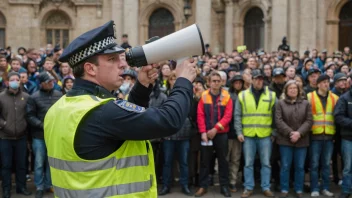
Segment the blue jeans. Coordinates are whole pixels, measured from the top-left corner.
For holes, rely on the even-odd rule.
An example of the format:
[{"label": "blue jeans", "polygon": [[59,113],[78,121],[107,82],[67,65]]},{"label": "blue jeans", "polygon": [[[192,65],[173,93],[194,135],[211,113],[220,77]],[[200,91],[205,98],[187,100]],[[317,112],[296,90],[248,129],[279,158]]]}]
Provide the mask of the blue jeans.
[{"label": "blue jeans", "polygon": [[49,163],[48,162],[47,151],[46,147],[45,142],[43,139],[39,139],[33,138],[32,146],[34,155],[35,156],[34,163],[34,182],[36,186],[37,190],[44,190],[49,188],[52,187],[52,186]]},{"label": "blue jeans", "polygon": [[270,161],[272,149],[272,142],[270,137],[262,138],[257,138],[245,137],[245,140],[243,144],[243,148],[245,164],[244,169],[244,181],[245,179],[244,185],[245,189],[249,190],[253,190],[255,185],[253,167],[255,159],[256,153],[258,151],[260,157],[261,165],[261,187],[263,191],[270,190],[271,168]]},{"label": "blue jeans", "polygon": [[288,192],[289,190],[290,172],[291,167],[292,163],[292,159],[294,162],[294,189],[296,193],[302,193],[303,191],[304,179],[304,173],[305,175],[304,168],[305,160],[307,151],[307,147],[296,147],[280,145],[281,163],[280,176],[280,180],[281,192],[289,193]]},{"label": "blue jeans", "polygon": [[342,192],[344,193],[348,193],[348,194],[352,193],[352,141],[348,140],[342,139],[341,144],[341,149],[342,157],[344,165],[343,173]]},{"label": "blue jeans", "polygon": [[19,190],[26,188],[26,152],[27,148],[26,141],[26,137],[22,137],[22,138],[17,140],[3,139],[1,141],[1,151],[2,173],[2,178],[3,176],[2,186],[4,191],[10,191],[11,189],[11,180],[13,156],[15,157],[16,167],[16,189]]},{"label": "blue jeans", "polygon": [[174,158],[175,149],[176,149],[179,155],[178,162],[179,162],[180,172],[180,179],[179,181],[182,186],[184,186],[188,185],[188,155],[190,147],[190,145],[189,140],[165,140],[163,143],[164,160],[163,171],[163,184],[166,188],[171,186],[172,167]]},{"label": "blue jeans", "polygon": [[317,191],[318,193],[320,190],[320,188],[318,184],[319,180],[319,164],[321,168],[322,182],[322,190],[329,190],[330,188],[330,163],[333,151],[333,146],[334,148],[333,141],[331,140],[312,140],[310,146],[310,161],[311,159],[310,165],[311,169],[310,173],[311,185],[311,191],[313,192]]}]

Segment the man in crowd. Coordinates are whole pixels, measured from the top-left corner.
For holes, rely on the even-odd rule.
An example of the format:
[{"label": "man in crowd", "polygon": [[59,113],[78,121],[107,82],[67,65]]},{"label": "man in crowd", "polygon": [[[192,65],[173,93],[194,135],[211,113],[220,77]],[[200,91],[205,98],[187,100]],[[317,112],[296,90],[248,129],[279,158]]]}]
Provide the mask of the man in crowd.
[{"label": "man in crowd", "polygon": [[338,96],[340,96],[347,91],[346,89],[347,85],[346,87],[347,81],[347,76],[343,73],[337,73],[336,75],[335,73],[334,80],[334,85],[335,85],[333,89],[331,91]]},{"label": "man in crowd", "polygon": [[258,151],[261,163],[261,187],[263,192],[266,197],[275,197],[270,188],[271,169],[270,160],[272,149],[272,144],[271,137],[274,131],[274,113],[275,111],[274,106],[276,102],[276,93],[263,86],[264,80],[264,76],[260,70],[254,70],[252,73],[252,86],[248,89],[241,92],[235,105],[235,127],[237,135],[239,141],[243,143],[243,148],[245,164],[244,171],[244,187],[245,189],[241,197],[244,198],[250,197],[253,193],[255,184],[253,168],[255,156]]},{"label": "man in crowd", "polygon": [[311,168],[310,172],[311,194],[312,197],[320,197],[319,176],[319,166],[321,166],[322,176],[322,193],[324,196],[333,197],[334,195],[330,190],[330,163],[333,151],[333,139],[336,131],[335,128],[333,113],[336,103],[338,99],[338,96],[329,91],[329,76],[325,75],[320,75],[317,81],[317,90],[308,94],[308,100],[312,106],[313,122],[310,149],[311,156],[310,157],[310,162]]},{"label": "man in crowd", "polygon": [[317,80],[320,75],[320,70],[313,68],[312,68],[308,70],[308,74],[307,74],[308,76],[307,77],[308,83],[304,88],[305,93],[307,94],[316,90],[317,90]]},{"label": "man in crowd", "polygon": [[352,102],[352,88],[340,97],[336,104],[334,111],[334,115],[336,124],[340,127],[341,145],[341,152],[344,166],[343,167],[343,179],[341,187],[342,192],[339,198],[349,198],[352,194],[352,187],[351,189],[352,183],[352,105],[350,105]]},{"label": "man in crowd", "polygon": [[[221,187],[221,193],[226,197],[231,197],[228,187],[229,187],[229,177],[227,157],[228,151],[228,138],[227,133],[229,132],[230,128],[229,124],[232,118],[233,106],[232,100],[229,93],[221,87],[221,75],[217,72],[211,72],[209,79],[210,89],[204,92],[198,104],[197,117],[199,131],[201,135],[202,144],[201,149],[200,183],[200,187],[194,196],[200,197],[206,194],[209,183],[209,179],[210,163],[214,149],[218,160],[219,170],[219,179]],[[208,145],[211,140],[213,146]]]},{"label": "man in crowd", "polygon": [[[26,189],[26,152],[27,148],[26,137],[27,130],[26,113],[26,106],[29,95],[20,90],[20,75],[16,72],[10,72],[8,75],[9,81],[9,85],[7,89],[0,93],[0,131],[1,145],[0,149],[1,153],[3,198],[11,198],[11,184],[12,186],[11,178],[13,161],[16,161],[16,192],[28,196],[33,194]],[[15,160],[12,159],[14,155]]]}]

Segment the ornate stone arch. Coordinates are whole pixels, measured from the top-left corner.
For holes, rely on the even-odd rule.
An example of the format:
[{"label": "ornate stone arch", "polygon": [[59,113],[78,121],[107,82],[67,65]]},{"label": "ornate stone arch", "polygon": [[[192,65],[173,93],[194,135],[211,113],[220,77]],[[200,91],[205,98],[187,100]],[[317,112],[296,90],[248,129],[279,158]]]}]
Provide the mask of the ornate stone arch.
[{"label": "ornate stone arch", "polygon": [[43,9],[38,17],[40,24],[40,34],[41,38],[40,43],[41,46],[45,46],[47,43],[47,29],[59,29],[63,30],[63,29],[67,30],[69,39],[67,42],[69,43],[74,36],[72,30],[74,29],[75,25],[75,14],[71,9],[66,6],[62,6],[59,8],[53,6],[49,6],[44,8]]},{"label": "ornate stone arch", "polygon": [[332,0],[327,9],[326,18],[326,22],[327,34],[325,41],[326,39],[326,45],[328,49],[329,53],[332,53],[333,51],[338,49],[339,37],[339,15],[343,6],[350,0]]},{"label": "ornate stone arch", "polygon": [[0,11],[0,48],[5,48],[6,46],[6,23],[7,25],[6,19],[4,14]]},{"label": "ornate stone arch", "polygon": [[183,18],[183,8],[175,1],[163,1],[165,2],[160,2],[158,3],[154,2],[149,4],[144,7],[140,8],[141,12],[139,16],[140,34],[139,43],[143,43],[148,39],[148,33],[149,19],[153,12],[158,9],[160,8],[164,8],[170,11],[172,14],[174,18],[175,31],[181,29],[181,26]]},{"label": "ornate stone arch", "polygon": [[248,11],[254,7],[259,7],[262,11],[264,15],[263,22],[264,20],[264,30],[265,34],[264,41],[264,49],[266,50],[270,49],[271,37],[271,1],[269,0],[243,0],[245,1],[240,1],[234,5],[233,25],[234,31],[234,40],[233,40],[235,48],[240,45],[244,45],[244,23],[245,17]]}]

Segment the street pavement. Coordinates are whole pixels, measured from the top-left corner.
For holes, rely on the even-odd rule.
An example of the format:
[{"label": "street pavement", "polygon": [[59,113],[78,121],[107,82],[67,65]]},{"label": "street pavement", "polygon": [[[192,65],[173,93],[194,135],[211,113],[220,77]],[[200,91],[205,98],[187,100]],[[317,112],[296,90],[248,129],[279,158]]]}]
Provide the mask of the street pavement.
[{"label": "street pavement", "polygon": [[[30,191],[33,192],[31,196],[18,195],[15,191],[15,184],[13,184],[12,193],[12,198],[22,198],[35,197],[35,187],[33,181],[33,174],[32,177],[32,181],[28,182],[27,181],[27,186]],[[165,197],[166,198],[185,198],[188,196],[183,195],[180,188],[176,183],[172,189],[171,187],[171,193],[167,195],[163,196],[158,196],[161,198]],[[223,197],[220,193],[220,191],[219,186],[213,186],[208,189],[208,193],[204,196],[202,197],[207,198],[214,198]],[[260,184],[256,184],[255,192],[253,196],[250,197],[253,198],[263,198],[264,196],[265,195],[261,194],[260,188]],[[335,194],[335,198],[338,198],[338,196],[340,192],[340,188],[334,184],[332,184],[332,190]],[[236,193],[232,193],[232,197],[239,198],[240,198],[243,189],[242,188]],[[54,198],[54,195],[51,193],[45,193],[44,198]],[[306,193],[308,194],[304,194],[304,198],[309,198],[310,194]],[[191,191],[194,192],[198,189],[193,187],[192,186]],[[279,196],[279,192],[275,192],[275,196],[277,197]],[[290,197],[294,198],[294,193],[290,193]],[[0,194],[1,198],[2,196],[2,191]],[[157,186],[160,188],[161,186],[162,185]],[[292,188],[291,192],[293,192]],[[323,197],[325,196],[320,196]]]}]

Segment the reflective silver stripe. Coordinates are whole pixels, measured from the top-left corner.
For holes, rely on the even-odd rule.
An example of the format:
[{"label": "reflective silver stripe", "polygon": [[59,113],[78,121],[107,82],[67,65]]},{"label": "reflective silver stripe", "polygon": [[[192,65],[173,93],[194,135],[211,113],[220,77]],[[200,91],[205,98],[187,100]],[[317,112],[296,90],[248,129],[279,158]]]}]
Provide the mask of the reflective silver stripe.
[{"label": "reflective silver stripe", "polygon": [[334,126],[334,123],[330,121],[325,121],[327,122],[321,121],[314,121],[314,124],[312,125],[325,125]]},{"label": "reflective silver stripe", "polygon": [[[325,114],[323,113],[317,113],[315,114],[312,115],[323,115]],[[326,113],[325,115],[333,115],[333,113]]]},{"label": "reflective silver stripe", "polygon": [[246,107],[245,94],[244,92],[246,91],[242,91],[242,99],[245,111],[247,111]]},{"label": "reflective silver stripe", "polygon": [[99,188],[84,190],[72,190],[63,188],[56,186],[54,186],[54,192],[57,197],[62,198],[96,198],[109,197],[117,195],[122,195],[135,193],[147,191],[152,187],[153,179],[151,175],[151,179],[146,181],[124,184],[117,185]]},{"label": "reflective silver stripe", "polygon": [[271,128],[271,125],[267,125],[257,124],[243,124],[243,128]]},{"label": "reflective silver stripe", "polygon": [[146,166],[149,164],[149,160],[148,155],[139,155],[141,156],[136,156],[117,159],[115,157],[108,159],[95,162],[68,161],[55,158],[51,157],[48,157],[49,165],[54,168],[59,170],[63,170],[73,172],[85,172],[90,171],[103,170],[111,168],[116,167],[116,169],[120,169],[137,166]]},{"label": "reflective silver stripe", "polygon": [[257,113],[253,114],[243,114],[243,117],[252,117],[259,116],[266,117],[270,117],[273,115],[269,114],[262,114]]}]

